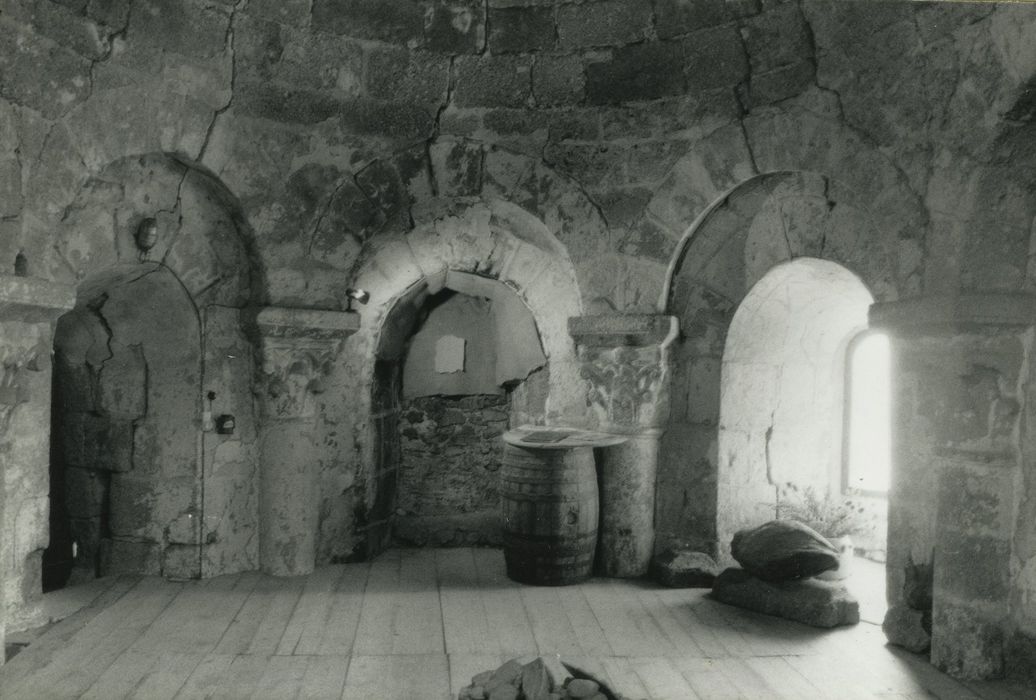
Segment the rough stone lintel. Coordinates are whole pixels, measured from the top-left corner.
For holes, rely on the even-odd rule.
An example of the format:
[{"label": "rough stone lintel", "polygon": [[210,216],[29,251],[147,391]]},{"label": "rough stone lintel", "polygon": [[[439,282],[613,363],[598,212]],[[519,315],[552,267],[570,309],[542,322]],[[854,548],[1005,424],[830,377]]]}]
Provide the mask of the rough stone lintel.
[{"label": "rough stone lintel", "polygon": [[870,306],[869,319],[871,328],[884,329],[896,335],[907,336],[945,335],[982,329],[986,332],[995,329],[1010,331],[1034,325],[1036,318],[1032,310],[1036,307],[1036,295],[1020,292],[966,292],[954,295],[950,294],[878,303]]},{"label": "rough stone lintel", "polygon": [[0,321],[17,321],[29,323],[51,322],[75,305],[75,291],[71,286],[33,278],[0,275]]},{"label": "rough stone lintel", "polygon": [[659,314],[604,314],[568,318],[569,333],[577,344],[590,347],[605,347],[642,346],[664,343],[677,332],[678,324],[676,317]]}]

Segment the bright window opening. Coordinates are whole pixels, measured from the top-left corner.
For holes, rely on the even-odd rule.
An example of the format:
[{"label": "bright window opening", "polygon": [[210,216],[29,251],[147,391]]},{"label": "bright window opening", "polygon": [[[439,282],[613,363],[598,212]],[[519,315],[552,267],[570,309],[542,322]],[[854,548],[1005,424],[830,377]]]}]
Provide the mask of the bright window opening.
[{"label": "bright window opening", "polygon": [[847,486],[849,490],[883,494],[888,492],[890,480],[891,438],[890,351],[888,336],[878,333],[868,333],[850,346],[849,369],[848,443],[847,458]]}]

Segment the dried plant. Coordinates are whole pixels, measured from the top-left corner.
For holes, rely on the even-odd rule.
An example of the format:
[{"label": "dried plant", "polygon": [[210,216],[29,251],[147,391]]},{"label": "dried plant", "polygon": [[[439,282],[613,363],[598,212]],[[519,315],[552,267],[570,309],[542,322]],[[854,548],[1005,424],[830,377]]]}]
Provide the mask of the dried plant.
[{"label": "dried plant", "polygon": [[813,487],[800,488],[793,483],[789,482],[779,489],[779,497],[777,505],[777,517],[795,520],[806,525],[825,537],[832,538],[864,533],[873,527],[871,519],[864,506],[847,498],[838,500],[819,495]]}]

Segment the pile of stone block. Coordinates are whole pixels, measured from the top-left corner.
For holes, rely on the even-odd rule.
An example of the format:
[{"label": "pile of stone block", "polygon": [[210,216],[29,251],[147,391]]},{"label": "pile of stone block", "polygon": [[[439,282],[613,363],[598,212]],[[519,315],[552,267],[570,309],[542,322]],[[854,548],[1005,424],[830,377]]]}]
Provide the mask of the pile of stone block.
[{"label": "pile of stone block", "polygon": [[859,605],[841,582],[820,580],[814,577],[838,567],[839,552],[831,543],[807,526],[791,520],[775,520],[755,528],[737,532],[732,541],[731,554],[743,568],[728,568],[717,577],[713,585],[712,597],[727,604],[824,628],[859,623]]},{"label": "pile of stone block", "polygon": [[558,656],[539,656],[525,663],[517,659],[508,661],[496,669],[483,672],[473,677],[471,684],[460,691],[458,700],[564,700],[568,699],[599,700],[626,700],[612,691],[604,684],[578,669],[563,664]]}]

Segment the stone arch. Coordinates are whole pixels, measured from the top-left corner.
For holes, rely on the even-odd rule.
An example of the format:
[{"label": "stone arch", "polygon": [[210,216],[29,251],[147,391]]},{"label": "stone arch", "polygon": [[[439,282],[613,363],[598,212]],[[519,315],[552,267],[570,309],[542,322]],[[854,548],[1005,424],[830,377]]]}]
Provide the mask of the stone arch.
[{"label": "stone arch", "polygon": [[[88,179],[66,207],[48,259],[53,279],[73,284],[121,263],[158,262],[171,270],[199,306],[216,303],[239,308],[261,297],[263,281],[255,259],[249,229],[232,194],[214,177],[163,152],[124,157],[109,163]],[[133,235],[144,218],[153,218],[157,225],[157,239],[152,248],[144,253],[137,248]]]},{"label": "stone arch", "polygon": [[829,177],[811,172],[778,172],[757,176],[735,187],[702,214],[684,238],[674,258],[663,304],[666,312],[679,318],[681,338],[673,347],[672,410],[663,439],[659,474],[657,519],[660,524],[661,539],[689,536],[695,545],[716,554],[723,546],[717,540],[717,478],[720,468],[718,450],[721,368],[727,333],[736,310],[752,287],[776,265],[807,256],[839,264],[857,276],[877,301],[894,300],[899,294],[895,270],[898,239],[878,225],[856,191]]},{"label": "stone arch", "polygon": [[356,268],[382,238],[390,241],[399,235],[479,204],[490,210],[492,220],[511,231],[516,238],[565,255],[570,262],[582,293],[586,295],[602,261],[609,255],[608,227],[596,205],[575,181],[546,166],[540,159],[466,138],[439,137],[431,142],[368,162],[340,182],[328,204],[327,213],[316,226],[310,254],[316,261],[341,270]]},{"label": "stone arch", "polygon": [[[370,466],[376,462],[372,417],[376,411],[367,388],[374,384],[378,353],[393,309],[413,296],[443,289],[450,271],[490,278],[510,287],[532,313],[548,363],[550,380],[543,413],[522,418],[550,423],[586,422],[585,388],[579,374],[574,345],[567,328],[568,318],[581,315],[583,305],[572,262],[542,224],[507,202],[477,201],[457,206],[423,221],[407,234],[382,235],[370,241],[354,270],[353,285],[370,293],[368,305],[359,308],[361,318],[360,329],[347,340],[333,382],[336,396],[348,397],[355,449],[356,480],[364,493],[357,511],[364,514],[358,523],[321,524],[321,533],[343,533],[368,528],[372,534],[379,523],[367,521],[368,514],[377,510],[377,499],[385,494]],[[351,546],[376,550],[378,543],[361,534]],[[323,557],[333,556],[326,541],[319,545]],[[337,509],[325,509],[325,519]],[[334,476],[327,475],[324,481],[334,483]]]},{"label": "stone arch", "polygon": [[657,309],[666,310],[672,301],[674,275],[691,250],[706,218],[728,215],[729,195],[743,192],[747,183],[766,189],[790,172],[819,173],[831,189],[832,200],[848,202],[867,213],[890,254],[886,259],[893,273],[888,283],[902,296],[921,292],[923,240],[929,219],[921,197],[912,189],[910,181],[896,165],[855,130],[826,115],[838,109],[831,95],[817,92],[785,105],[782,110],[764,109],[746,116],[740,124],[721,125],[703,137],[676,163],[647,206],[639,227],[669,241],[672,253]]}]

